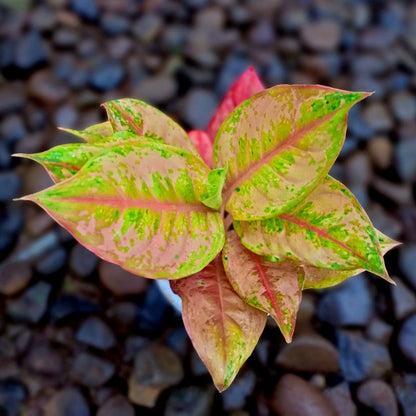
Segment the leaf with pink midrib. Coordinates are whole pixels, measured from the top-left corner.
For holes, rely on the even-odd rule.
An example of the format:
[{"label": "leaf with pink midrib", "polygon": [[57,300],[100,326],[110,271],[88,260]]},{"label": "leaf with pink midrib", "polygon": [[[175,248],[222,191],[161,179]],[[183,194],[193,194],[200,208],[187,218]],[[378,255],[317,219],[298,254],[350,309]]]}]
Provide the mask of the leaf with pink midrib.
[{"label": "leaf with pink midrib", "polygon": [[241,367],[253,351],[265,326],[266,320],[266,314],[250,306],[243,301],[232,288],[224,272],[221,256],[219,256],[204,269],[196,274],[180,280],[171,281],[171,288],[182,298],[182,315],[185,327],[199,356],[209,370],[215,385],[220,392],[226,389],[232,382]]},{"label": "leaf with pink midrib", "polygon": [[23,198],[34,201],[47,211],[57,222],[65,228],[82,244],[102,258],[119,265],[132,272],[146,277],[175,279],[190,275],[204,268],[221,250],[224,242],[224,229],[220,214],[199,203],[199,198],[206,188],[205,183],[209,170],[199,157],[172,146],[147,143],[113,148],[91,160],[73,177],[39,193]]}]

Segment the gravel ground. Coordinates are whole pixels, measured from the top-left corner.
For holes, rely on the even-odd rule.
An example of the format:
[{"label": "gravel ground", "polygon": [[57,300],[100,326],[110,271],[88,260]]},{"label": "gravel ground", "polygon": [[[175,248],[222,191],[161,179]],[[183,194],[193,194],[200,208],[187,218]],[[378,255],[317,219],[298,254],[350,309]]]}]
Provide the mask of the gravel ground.
[{"label": "gravel ground", "polygon": [[[416,416],[416,205],[416,5],[413,1],[351,0],[245,0],[142,0],[0,0],[0,261],[0,415],[49,416],[219,415],[348,416],[359,415]],[[225,90],[248,65],[254,65],[267,86],[282,83],[318,83],[340,88],[377,92],[351,111],[346,144],[332,172],[354,192],[379,230],[406,243],[386,256],[387,267],[397,283],[396,288],[373,276],[362,275],[328,291],[305,292],[293,343],[287,346],[270,320],[256,350],[230,388],[221,395],[214,390],[209,375],[192,348],[181,321],[150,281],[132,277],[117,267],[101,261],[81,247],[38,208],[28,203],[10,202],[11,198],[40,190],[52,182],[37,164],[10,158],[12,152],[37,152],[75,139],[56,129],[56,125],[79,129],[103,120],[104,113],[99,104],[110,99],[131,96],[154,104],[189,128],[204,128]]]}]

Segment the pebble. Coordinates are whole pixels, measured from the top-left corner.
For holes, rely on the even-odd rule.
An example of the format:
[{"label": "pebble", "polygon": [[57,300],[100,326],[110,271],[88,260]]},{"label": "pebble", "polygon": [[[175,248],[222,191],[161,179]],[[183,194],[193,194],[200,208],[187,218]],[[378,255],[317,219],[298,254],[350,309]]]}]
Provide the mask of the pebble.
[{"label": "pebble", "polygon": [[191,352],[190,363],[190,368],[193,375],[197,376],[208,375],[209,373],[205,365],[200,358],[195,350],[192,348]]},{"label": "pebble", "polygon": [[78,32],[70,28],[66,28],[64,27],[54,32],[53,37],[53,41],[54,45],[58,48],[65,49],[71,49],[75,48],[79,40]]},{"label": "pebble", "polygon": [[318,335],[313,335],[305,334],[294,339],[291,343],[284,346],[277,355],[275,363],[279,366],[287,370],[296,372],[319,373],[337,373],[339,366],[339,359],[338,352],[333,344]]},{"label": "pebble", "polygon": [[340,364],[341,372],[345,380],[349,382],[359,382],[371,377],[381,377],[392,369],[392,362],[388,350],[386,346],[369,341],[364,338],[359,334],[345,331],[339,331],[337,335],[337,343],[340,356]]},{"label": "pebble", "polygon": [[98,19],[99,15],[99,10],[97,5],[96,0],[70,0],[69,4],[71,9],[81,17],[87,20],[94,21]]},{"label": "pebble", "polygon": [[400,206],[413,205],[413,197],[412,190],[410,184],[402,183],[396,183],[377,177],[375,177],[372,182],[372,187],[382,195],[394,202]]},{"label": "pebble", "polygon": [[139,99],[146,102],[150,104],[157,105],[170,102],[175,96],[177,92],[177,85],[174,79],[170,76],[162,75],[157,75],[159,76],[148,77],[142,80],[134,89],[133,95]]},{"label": "pebble", "polygon": [[397,286],[390,286],[391,297],[393,305],[393,309],[396,320],[399,321],[401,320],[411,313],[416,311],[416,295],[398,278],[394,276],[394,280]]},{"label": "pebble", "polygon": [[71,371],[71,376],[73,380],[88,387],[96,388],[106,383],[115,373],[115,365],[109,361],[86,352],[82,352],[77,354],[72,364]]},{"label": "pebble", "polygon": [[58,376],[63,370],[63,358],[59,350],[54,347],[51,343],[46,340],[39,340],[31,346],[25,358],[25,363],[28,369],[34,373],[49,376]]},{"label": "pebble", "polygon": [[368,142],[367,150],[371,160],[377,168],[382,169],[387,169],[391,165],[394,151],[393,146],[391,142],[387,137],[383,136],[378,136]]},{"label": "pebble", "polygon": [[403,181],[410,182],[416,180],[416,159],[413,154],[416,154],[416,140],[404,140],[399,142],[395,147],[395,156],[396,166],[400,176]]},{"label": "pebble", "polygon": [[7,307],[7,313],[13,320],[25,322],[34,324],[39,322],[46,312],[51,289],[51,285],[43,281],[39,281],[39,282],[30,287],[18,298],[9,303]]},{"label": "pebble", "polygon": [[368,125],[371,128],[376,132],[382,132],[389,131],[393,126],[393,121],[389,111],[383,103],[379,102],[371,102],[364,107],[362,111],[362,115],[363,119]]},{"label": "pebble", "polygon": [[217,100],[214,94],[208,90],[200,88],[194,88],[185,96],[183,104],[181,108],[183,118],[190,127],[197,129],[202,129],[206,128],[217,107]]},{"label": "pebble", "polygon": [[275,40],[275,36],[274,28],[271,22],[267,20],[261,20],[256,22],[249,32],[248,37],[251,44],[262,47],[273,44]]},{"label": "pebble", "polygon": [[337,416],[357,416],[357,407],[352,399],[350,390],[348,384],[344,382],[339,384],[334,387],[328,388],[324,390],[324,394],[330,401],[337,412]]},{"label": "pebble", "polygon": [[19,37],[14,54],[14,63],[17,68],[24,70],[32,70],[38,66],[44,63],[48,60],[48,52],[46,48],[42,38],[38,32],[32,31]]},{"label": "pebble", "polygon": [[398,335],[398,345],[400,350],[403,355],[412,365],[416,365],[416,351],[415,347],[416,343],[416,315],[412,315],[406,319],[400,329]]},{"label": "pebble", "polygon": [[204,386],[203,388],[195,386],[191,386],[173,390],[167,401],[164,416],[186,416],[190,415],[195,416],[209,416],[212,414],[212,410],[215,392],[211,386]]},{"label": "pebble", "polygon": [[163,21],[159,15],[149,13],[145,14],[136,20],[131,26],[131,30],[135,38],[144,43],[147,44],[155,40],[161,31],[163,27]]},{"label": "pebble", "polygon": [[28,82],[28,92],[31,97],[41,102],[41,104],[46,105],[54,106],[60,103],[66,99],[69,93],[68,87],[61,81],[54,74],[50,69],[44,69],[46,70],[38,71],[31,76]]},{"label": "pebble", "polygon": [[85,278],[92,274],[96,270],[98,263],[98,257],[93,253],[79,244],[75,244],[75,245],[71,251],[69,258],[69,266],[72,272],[79,277]]},{"label": "pebble", "polygon": [[119,86],[125,77],[125,69],[119,62],[115,61],[106,61],[102,62],[92,71],[90,80],[91,86],[99,91],[108,91],[114,89]]},{"label": "pebble", "polygon": [[106,13],[101,16],[100,25],[104,32],[110,36],[115,36],[124,34],[128,31],[130,24],[128,18],[119,14],[111,13]]},{"label": "pebble", "polygon": [[51,306],[49,311],[49,315],[51,322],[56,323],[62,320],[73,317],[75,315],[81,315],[95,313],[99,310],[96,302],[88,298],[76,295],[66,294],[62,294]]},{"label": "pebble", "polygon": [[28,393],[26,388],[24,384],[17,380],[9,379],[0,380],[0,411],[2,416],[18,416],[27,398]]},{"label": "pebble", "polygon": [[398,91],[392,95],[390,102],[391,107],[396,119],[400,122],[413,121],[416,117],[416,98],[412,94],[407,91]]},{"label": "pebble", "polygon": [[393,332],[393,327],[382,320],[378,318],[373,318],[368,326],[366,333],[369,339],[378,343],[388,345]]},{"label": "pebble", "polygon": [[24,85],[17,81],[9,82],[3,85],[0,85],[0,115],[2,115],[19,111],[23,109],[25,105],[25,92]]},{"label": "pebble", "polygon": [[161,392],[167,388],[180,382],[184,375],[181,361],[175,353],[167,347],[157,344],[145,346],[139,350],[135,357],[133,371],[129,379],[129,386],[128,395],[130,400],[134,403],[138,405],[150,408],[154,407]]},{"label": "pebble", "polygon": [[370,162],[368,157],[365,152],[357,152],[348,157],[344,165],[345,179],[347,186],[359,185],[364,186],[368,185],[372,178],[372,171]]},{"label": "pebble", "polygon": [[113,305],[107,310],[107,316],[111,320],[118,331],[123,331],[128,332],[131,327],[133,326],[136,321],[137,317],[138,309],[137,305],[133,302],[118,302]]},{"label": "pebble", "polygon": [[99,408],[97,412],[97,416],[134,416],[135,412],[134,408],[124,396],[120,395],[116,395],[108,400]]},{"label": "pebble", "polygon": [[399,255],[399,265],[406,279],[416,291],[416,269],[414,263],[416,256],[416,244],[407,244],[400,248]]},{"label": "pebble", "polygon": [[15,172],[11,171],[6,171],[4,172],[0,172],[0,202],[9,202],[14,198],[18,197],[21,190],[21,181],[19,176]]},{"label": "pebble", "polygon": [[393,384],[396,395],[401,407],[404,416],[414,416],[416,413],[416,374],[407,374],[403,375],[395,375],[393,378]]},{"label": "pebble", "polygon": [[337,49],[341,40],[341,29],[337,21],[333,20],[319,20],[321,21],[309,22],[301,27],[300,35],[303,43],[309,48],[315,51],[322,52],[329,52]]},{"label": "pebble", "polygon": [[399,412],[397,402],[393,390],[388,384],[381,380],[370,380],[360,385],[357,391],[357,397],[358,401],[375,412],[380,416],[398,416]]},{"label": "pebble", "polygon": [[326,291],[318,303],[317,311],[317,315],[323,322],[327,322],[335,326],[363,326],[367,325],[374,313],[374,306],[373,297],[370,292],[366,275],[361,274],[345,281],[342,285]]},{"label": "pebble", "polygon": [[90,410],[88,404],[86,400],[82,394],[77,388],[71,387],[67,387],[55,393],[47,403],[44,410],[44,416],[67,416],[71,415],[82,416],[91,416]]},{"label": "pebble", "polygon": [[296,375],[290,374],[285,374],[279,380],[275,388],[270,401],[270,406],[273,411],[280,416],[291,416],[295,415],[300,416],[337,416],[337,412],[327,397],[322,394],[318,389]]},{"label": "pebble", "polygon": [[123,269],[119,266],[108,262],[101,261],[99,265],[99,277],[102,284],[116,296],[139,295],[146,291],[148,284],[148,280],[142,277],[134,275],[131,273]]},{"label": "pebble", "polygon": [[360,36],[360,45],[363,49],[372,50],[385,50],[391,46],[395,40],[396,36],[394,32],[385,27],[371,27],[364,31]]},{"label": "pebble", "polygon": [[38,273],[44,276],[49,276],[54,275],[58,273],[63,269],[66,264],[67,255],[67,251],[62,247],[58,246],[47,253],[43,256],[37,261],[36,260],[35,268]]},{"label": "pebble", "polygon": [[248,399],[253,393],[256,383],[256,374],[252,371],[245,371],[244,373],[240,373],[234,380],[230,386],[224,391],[221,394],[223,405],[224,410],[230,411],[232,409],[238,409],[244,407]]},{"label": "pebble", "polygon": [[18,293],[24,289],[29,283],[32,277],[32,271],[30,265],[26,263],[22,262],[11,262],[7,263],[3,263],[0,267],[0,294],[8,296],[12,296]]},{"label": "pebble", "polygon": [[83,321],[81,325],[76,333],[76,340],[85,344],[96,348],[102,350],[107,350],[114,347],[116,344],[116,339],[112,331],[108,325],[99,318],[92,316]]},{"label": "pebble", "polygon": [[0,126],[0,133],[5,143],[10,146],[22,139],[27,135],[27,131],[22,118],[19,115],[13,114],[3,120]]}]

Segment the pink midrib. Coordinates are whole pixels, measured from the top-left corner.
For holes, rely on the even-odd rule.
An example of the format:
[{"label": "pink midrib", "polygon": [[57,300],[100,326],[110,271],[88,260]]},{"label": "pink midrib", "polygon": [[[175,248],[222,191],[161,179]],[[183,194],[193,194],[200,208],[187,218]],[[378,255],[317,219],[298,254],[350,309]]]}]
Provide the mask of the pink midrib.
[{"label": "pink midrib", "polygon": [[113,102],[113,105],[122,113],[123,117],[127,120],[129,124],[139,136],[142,136],[143,134],[143,126],[141,126],[141,127],[136,124],[129,113],[128,113],[115,102]]}]

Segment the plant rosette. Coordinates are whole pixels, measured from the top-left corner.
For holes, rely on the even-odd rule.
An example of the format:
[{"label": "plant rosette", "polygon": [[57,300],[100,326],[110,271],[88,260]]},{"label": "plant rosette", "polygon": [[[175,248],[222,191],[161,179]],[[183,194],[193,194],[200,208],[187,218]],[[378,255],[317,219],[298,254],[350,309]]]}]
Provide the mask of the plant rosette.
[{"label": "plant rosette", "polygon": [[197,352],[209,371],[218,390],[223,391],[230,385],[241,367],[253,351],[265,326],[268,313],[273,317],[287,342],[291,341],[303,289],[330,287],[366,269],[392,283],[385,268],[383,254],[398,244],[375,229],[364,210],[346,186],[327,175],[345,140],[348,112],[352,106],[370,94],[361,92],[350,92],[317,85],[279,85],[265,90],[251,67],[234,84],[217,110],[206,131],[194,130],[187,134],[178,124],[154,107],[134,99],[113,100],[104,104],[109,120],[81,131],[63,129],[81,138],[85,142],[61,145],[41,153],[29,155],[18,154],[43,164],[55,183],[52,187],[20,199],[34,201],[82,244],[100,257],[136,274],[154,279],[169,279],[172,290],[181,297],[183,322]]}]

